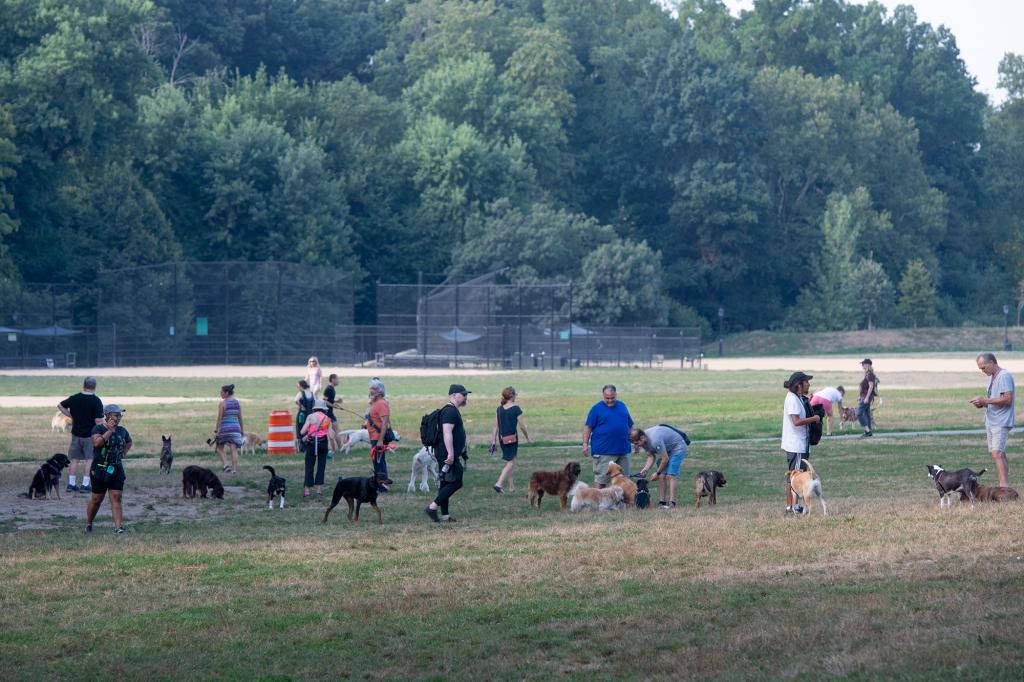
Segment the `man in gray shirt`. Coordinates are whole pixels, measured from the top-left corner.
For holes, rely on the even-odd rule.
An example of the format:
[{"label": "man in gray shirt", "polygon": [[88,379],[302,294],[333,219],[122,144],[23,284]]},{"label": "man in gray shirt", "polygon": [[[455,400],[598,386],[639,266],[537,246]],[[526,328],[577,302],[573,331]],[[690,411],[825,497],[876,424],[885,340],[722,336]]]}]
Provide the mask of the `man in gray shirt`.
[{"label": "man in gray shirt", "polygon": [[998,474],[1000,486],[1009,486],[1008,473],[1008,461],[1006,455],[1006,446],[1009,432],[1014,426],[1015,409],[1014,382],[1012,375],[998,365],[996,358],[993,353],[983,353],[978,355],[976,361],[980,370],[989,377],[988,395],[975,397],[971,402],[976,408],[986,408],[986,429],[988,436],[988,443]]},{"label": "man in gray shirt", "polygon": [[655,473],[650,480],[659,482],[659,507],[666,508],[676,507],[677,484],[681,466],[688,452],[688,447],[685,434],[667,425],[660,424],[645,430],[635,428],[630,431],[630,439],[636,451],[644,450],[648,458],[640,471],[640,476],[645,476],[647,471],[654,465],[655,459],[660,454],[660,463]]}]

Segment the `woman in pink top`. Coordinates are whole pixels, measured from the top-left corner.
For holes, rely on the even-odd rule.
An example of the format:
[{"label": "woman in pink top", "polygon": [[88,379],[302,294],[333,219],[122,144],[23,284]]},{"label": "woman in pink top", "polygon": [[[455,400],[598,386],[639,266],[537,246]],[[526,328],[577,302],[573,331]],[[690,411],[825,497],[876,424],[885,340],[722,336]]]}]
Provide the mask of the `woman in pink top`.
[{"label": "woman in pink top", "polygon": [[315,356],[308,358],[306,380],[314,397],[318,397],[322,382],[322,372],[317,358]]},{"label": "woman in pink top", "polygon": [[315,486],[317,496],[322,495],[328,446],[328,434],[332,423],[327,413],[327,406],[321,398],[315,402],[315,406],[312,412],[307,418],[300,432],[305,449],[305,464],[304,497],[310,497],[310,487]]}]

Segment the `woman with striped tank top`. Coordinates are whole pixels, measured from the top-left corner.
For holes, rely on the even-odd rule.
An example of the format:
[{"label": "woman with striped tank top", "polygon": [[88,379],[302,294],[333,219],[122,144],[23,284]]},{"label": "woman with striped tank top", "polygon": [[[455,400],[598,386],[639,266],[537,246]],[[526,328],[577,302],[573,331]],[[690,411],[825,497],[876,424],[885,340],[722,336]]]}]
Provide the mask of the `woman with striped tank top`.
[{"label": "woman with striped tank top", "polygon": [[[241,409],[239,401],[234,397],[235,386],[231,384],[222,386],[220,394],[221,400],[218,410],[217,421],[215,429],[216,448],[222,464],[222,470],[226,473],[238,473],[238,455],[239,449],[244,443],[244,434]],[[227,466],[224,449],[226,445],[231,447],[232,457],[232,466]]]}]

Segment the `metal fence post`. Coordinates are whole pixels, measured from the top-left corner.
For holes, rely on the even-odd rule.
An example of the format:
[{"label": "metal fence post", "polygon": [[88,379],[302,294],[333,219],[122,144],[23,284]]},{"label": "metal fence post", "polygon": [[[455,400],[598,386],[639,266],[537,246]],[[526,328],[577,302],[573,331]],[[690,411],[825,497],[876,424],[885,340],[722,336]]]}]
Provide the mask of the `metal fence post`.
[{"label": "metal fence post", "polygon": [[570,372],[573,368],[574,363],[573,356],[573,327],[574,323],[573,316],[573,280],[570,279],[568,286],[568,303],[569,333],[568,342],[569,356],[568,360]]}]

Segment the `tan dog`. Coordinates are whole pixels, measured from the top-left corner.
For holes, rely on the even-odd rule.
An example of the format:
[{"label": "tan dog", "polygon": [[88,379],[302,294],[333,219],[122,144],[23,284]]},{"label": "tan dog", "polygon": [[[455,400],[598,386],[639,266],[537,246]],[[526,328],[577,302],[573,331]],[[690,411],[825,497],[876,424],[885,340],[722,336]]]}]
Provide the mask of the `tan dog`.
[{"label": "tan dog", "polygon": [[801,462],[807,466],[807,471],[794,470],[787,473],[789,481],[795,495],[802,501],[804,508],[803,515],[809,515],[811,506],[811,498],[816,496],[821,502],[823,510],[823,515],[827,516],[827,506],[823,496],[821,482],[814,469],[808,460],[802,458]]},{"label": "tan dog", "polygon": [[572,497],[570,508],[573,513],[586,509],[596,509],[600,510],[615,509],[622,509],[624,505],[624,493],[621,487],[617,486],[601,489],[593,488],[581,481],[577,481],[569,493]]},{"label": "tan dog", "polygon": [[72,419],[59,412],[58,411],[51,420],[51,432],[56,432],[65,433],[68,428],[72,425]]},{"label": "tan dog", "polygon": [[[1000,502],[1015,501],[1019,499],[1019,494],[1015,489],[1007,487],[986,486],[981,484],[977,484],[975,490],[975,495],[977,502]],[[969,499],[967,493],[961,492],[961,501],[965,501]]]},{"label": "tan dog", "polygon": [[624,475],[621,466],[613,462],[608,464],[608,473],[611,477],[610,486],[617,486],[622,488],[624,496],[624,502],[628,505],[633,505],[634,503],[637,490],[637,486],[634,482]]},{"label": "tan dog", "polygon": [[252,432],[248,432],[243,435],[245,441],[241,448],[241,451],[244,455],[247,449],[254,455],[258,449],[265,449],[266,447],[267,441],[261,438],[258,434]]}]

